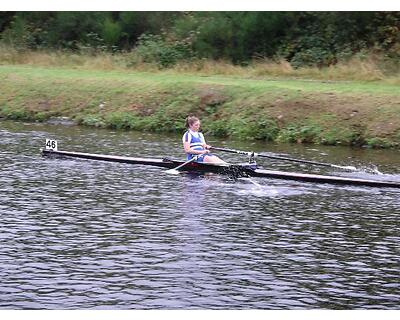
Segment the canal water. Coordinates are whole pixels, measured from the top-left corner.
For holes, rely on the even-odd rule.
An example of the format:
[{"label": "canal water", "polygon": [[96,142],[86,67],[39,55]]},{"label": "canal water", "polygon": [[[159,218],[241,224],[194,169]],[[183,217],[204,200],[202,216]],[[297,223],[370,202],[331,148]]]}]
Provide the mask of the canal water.
[{"label": "canal water", "polygon": [[[183,158],[180,136],[173,136],[29,123],[0,121],[0,309],[398,309],[400,298],[400,190],[325,185],[254,178],[235,181],[225,176],[211,175],[167,174],[164,169],[124,164],[79,160],[42,158],[39,151],[46,138],[58,139],[59,149],[73,151],[120,155]],[[208,139],[209,143],[218,146],[257,151],[267,151],[305,159],[354,166],[363,170],[351,173],[275,161],[258,161],[261,166],[290,171],[313,172],[400,181],[399,151],[249,143]],[[221,153],[223,159],[235,162],[245,162],[243,157]],[[377,168],[385,174],[377,175],[370,173]]]}]

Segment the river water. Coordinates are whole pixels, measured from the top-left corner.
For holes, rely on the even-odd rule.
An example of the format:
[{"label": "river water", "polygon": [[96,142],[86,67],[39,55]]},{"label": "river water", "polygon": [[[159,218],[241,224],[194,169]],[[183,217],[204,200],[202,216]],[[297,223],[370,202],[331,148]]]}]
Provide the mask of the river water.
[{"label": "river water", "polygon": [[[235,182],[228,177],[215,175],[193,176],[187,174],[169,175],[164,169],[105,162],[42,158],[39,151],[47,137],[57,139],[61,150],[77,151],[117,155],[182,157],[180,137],[29,123],[0,122],[0,282],[0,309],[398,309],[400,298],[400,194],[399,190],[362,187],[344,187],[262,179],[243,179]],[[369,168],[375,165],[388,175],[373,175],[366,172],[343,173],[280,162],[263,162],[264,166],[291,171],[307,171],[400,181],[398,151],[306,146],[253,144],[234,141],[209,140],[210,144],[254,151],[265,150],[313,160]],[[246,159],[224,154],[223,159],[238,162]]]}]

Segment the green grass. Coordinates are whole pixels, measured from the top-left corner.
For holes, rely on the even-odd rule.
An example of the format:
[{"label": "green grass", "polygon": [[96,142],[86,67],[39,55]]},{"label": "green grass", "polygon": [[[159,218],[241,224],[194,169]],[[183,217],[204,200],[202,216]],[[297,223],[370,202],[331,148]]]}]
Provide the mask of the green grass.
[{"label": "green grass", "polygon": [[151,86],[171,84],[182,86],[197,85],[219,85],[237,87],[241,87],[254,92],[261,91],[286,90],[290,92],[306,92],[339,93],[386,94],[400,96],[399,86],[396,84],[389,84],[383,81],[325,81],[294,79],[287,79],[283,80],[279,79],[263,79],[257,80],[249,78],[239,78],[235,76],[203,76],[166,72],[148,73],[144,72],[120,71],[103,71],[79,70],[60,68],[45,68],[39,67],[12,65],[14,66],[0,66],[0,77],[3,78],[6,74],[13,73],[16,77],[20,76],[27,80],[34,80],[43,79],[47,82],[51,79],[59,81],[56,85],[75,79],[86,83],[87,88],[95,86],[97,81],[116,82],[112,85],[122,85],[122,90],[127,89],[128,85],[141,84],[147,84]]},{"label": "green grass", "polygon": [[150,73],[146,72],[85,70],[69,68],[16,65],[1,65],[0,70],[1,91],[0,98],[0,116],[12,119],[43,121],[55,116],[68,116],[82,125],[123,129],[181,132],[183,128],[183,121],[187,114],[194,113],[202,117],[205,132],[220,136],[230,136],[248,140],[256,139],[286,142],[361,145],[376,147],[395,147],[399,145],[400,119],[400,92],[397,85],[382,81],[337,81],[294,79],[255,79],[250,77],[184,74],[172,71]]}]

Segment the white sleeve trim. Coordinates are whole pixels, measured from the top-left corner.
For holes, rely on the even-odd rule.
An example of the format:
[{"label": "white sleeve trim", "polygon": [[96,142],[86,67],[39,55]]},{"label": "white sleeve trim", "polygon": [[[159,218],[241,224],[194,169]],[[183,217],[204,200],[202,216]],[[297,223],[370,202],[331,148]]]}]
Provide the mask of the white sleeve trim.
[{"label": "white sleeve trim", "polygon": [[202,142],[205,143],[206,143],[205,140],[204,136],[200,131],[199,135],[200,134]]},{"label": "white sleeve trim", "polygon": [[[182,141],[183,143],[187,142],[191,143],[190,142],[192,139],[192,137],[189,131],[187,131],[183,136]],[[186,140],[186,135],[188,139],[188,141],[186,141]]]}]

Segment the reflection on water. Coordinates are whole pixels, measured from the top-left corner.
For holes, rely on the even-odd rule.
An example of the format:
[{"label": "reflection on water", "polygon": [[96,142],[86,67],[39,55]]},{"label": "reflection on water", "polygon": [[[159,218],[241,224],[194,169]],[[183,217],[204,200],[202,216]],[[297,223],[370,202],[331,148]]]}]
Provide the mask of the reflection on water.
[{"label": "reflection on water", "polygon": [[[0,309],[307,309],[314,308],[345,309],[397,309],[400,300],[399,269],[400,223],[398,217],[400,205],[399,191],[360,187],[343,187],[261,179],[240,179],[236,181],[217,175],[167,175],[163,169],[123,164],[78,160],[54,160],[40,157],[38,151],[46,137],[57,138],[61,149],[109,154],[150,156],[181,155],[180,137],[162,138],[156,135],[4,122],[0,122],[0,211],[2,222],[0,226]],[[267,147],[271,151],[324,162],[354,165],[376,164],[393,179],[400,179],[395,151],[361,150],[296,146],[254,145],[256,152]],[[307,170],[311,169],[272,161],[264,164],[286,170]],[[249,149],[232,140],[229,146],[240,149]],[[339,173],[363,177],[368,173]],[[328,172],[313,167],[313,172]],[[239,157],[231,157],[236,161],[244,161]]]}]

